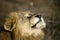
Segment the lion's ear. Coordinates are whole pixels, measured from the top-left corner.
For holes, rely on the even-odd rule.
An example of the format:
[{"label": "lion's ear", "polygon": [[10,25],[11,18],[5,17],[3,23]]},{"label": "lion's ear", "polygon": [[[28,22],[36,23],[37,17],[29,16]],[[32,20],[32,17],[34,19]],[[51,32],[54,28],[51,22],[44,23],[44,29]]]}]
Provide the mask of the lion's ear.
[{"label": "lion's ear", "polygon": [[12,24],[4,24],[4,29],[8,31],[12,31],[14,28]]}]

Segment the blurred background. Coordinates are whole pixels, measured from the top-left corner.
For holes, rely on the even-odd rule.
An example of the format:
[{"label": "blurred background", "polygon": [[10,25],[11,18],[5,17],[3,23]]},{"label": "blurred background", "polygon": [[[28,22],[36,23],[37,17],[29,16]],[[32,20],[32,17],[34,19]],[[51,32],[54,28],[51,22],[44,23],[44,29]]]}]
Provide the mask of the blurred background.
[{"label": "blurred background", "polygon": [[[45,39],[43,40],[60,40],[60,0],[0,0],[0,39],[3,40],[5,39],[2,39],[2,35],[5,35],[6,34],[3,28],[3,25],[5,21],[6,16],[7,18],[8,13],[16,11],[20,11],[21,10],[22,11],[27,10],[28,12],[28,10],[32,12],[37,14],[37,13],[41,14],[44,18],[47,25],[45,29],[45,31],[44,29],[46,36],[45,34]],[[9,36],[11,35],[7,32],[6,38],[9,34]],[[4,32],[3,34],[1,33]],[[10,39],[11,39],[12,38],[10,38]],[[6,39],[6,40],[7,40],[8,39]]]}]

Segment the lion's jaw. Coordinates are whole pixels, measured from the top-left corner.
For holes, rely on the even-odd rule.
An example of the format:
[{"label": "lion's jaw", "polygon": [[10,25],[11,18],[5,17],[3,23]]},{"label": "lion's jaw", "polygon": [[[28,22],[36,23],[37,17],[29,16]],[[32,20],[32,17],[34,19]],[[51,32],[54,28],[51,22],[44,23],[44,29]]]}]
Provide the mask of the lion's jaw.
[{"label": "lion's jaw", "polygon": [[[17,29],[19,29],[21,36],[34,36],[35,37],[39,36],[40,35],[42,34],[44,35],[43,30],[41,29],[45,27],[45,24],[44,25],[42,21],[40,22],[36,25],[36,28],[31,28],[31,25],[28,19],[27,20],[25,20],[26,18],[25,19],[20,19],[20,20],[18,20],[18,22],[17,22]],[[37,21],[36,21],[36,19],[34,21],[36,23],[39,19],[37,19]],[[39,24],[42,24],[40,25],[41,27],[39,27]],[[41,28],[41,27],[43,27]],[[35,21],[36,21],[36,22]],[[24,24],[24,25],[23,24]],[[37,27],[38,26],[38,27]]]}]

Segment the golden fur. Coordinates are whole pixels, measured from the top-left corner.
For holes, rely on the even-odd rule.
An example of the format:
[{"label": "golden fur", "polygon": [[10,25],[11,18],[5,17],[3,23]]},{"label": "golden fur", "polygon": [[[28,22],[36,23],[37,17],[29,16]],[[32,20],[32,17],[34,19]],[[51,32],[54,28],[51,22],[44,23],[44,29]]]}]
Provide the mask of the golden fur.
[{"label": "golden fur", "polygon": [[[42,29],[41,28],[39,29],[33,28],[31,27],[35,24],[34,23],[32,24],[30,23],[34,21],[30,21],[27,17],[29,16],[30,13],[31,15],[30,11],[23,11],[21,12],[14,12],[10,13],[8,19],[7,17],[6,21],[4,25],[4,29],[8,31],[13,32],[13,40],[43,40],[44,36],[44,33]],[[31,20],[33,19],[34,20],[33,18],[35,18],[35,16],[33,16],[32,15]],[[42,25],[41,27],[43,27]]]}]

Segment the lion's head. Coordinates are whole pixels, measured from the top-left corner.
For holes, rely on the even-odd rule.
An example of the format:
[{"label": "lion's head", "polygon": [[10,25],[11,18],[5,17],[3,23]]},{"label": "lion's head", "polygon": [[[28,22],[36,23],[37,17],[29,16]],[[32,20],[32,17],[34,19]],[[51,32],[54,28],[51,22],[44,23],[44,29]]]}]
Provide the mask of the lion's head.
[{"label": "lion's head", "polygon": [[44,33],[42,29],[46,27],[46,24],[42,16],[38,14],[31,13],[30,11],[23,11],[25,12],[21,11],[23,12],[14,12],[10,13],[7,19],[6,20],[5,24],[4,25],[4,29],[6,30],[14,33],[13,36],[14,34],[13,39],[16,40],[42,40],[44,37]]}]

